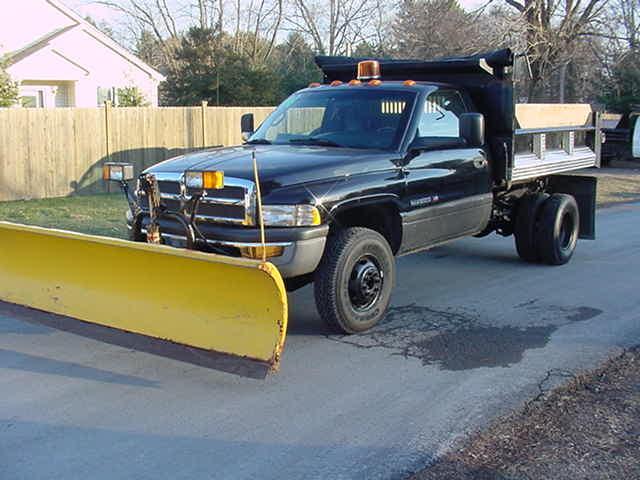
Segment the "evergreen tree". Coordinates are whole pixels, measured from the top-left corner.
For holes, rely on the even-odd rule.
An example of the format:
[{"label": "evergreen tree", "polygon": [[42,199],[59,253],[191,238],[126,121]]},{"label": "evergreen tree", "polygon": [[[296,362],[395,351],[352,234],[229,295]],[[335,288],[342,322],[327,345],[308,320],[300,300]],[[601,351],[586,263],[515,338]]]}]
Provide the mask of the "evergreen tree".
[{"label": "evergreen tree", "polygon": [[288,36],[287,40],[276,48],[271,63],[276,71],[278,78],[279,85],[278,100],[280,101],[299,89],[307,87],[309,83],[321,81],[322,77],[321,72],[315,63],[313,50],[300,34],[294,33]]},{"label": "evergreen tree", "polygon": [[619,60],[613,68],[610,77],[605,80],[605,92],[599,99],[606,105],[607,109],[621,113],[627,113],[634,109],[637,109],[640,104],[640,50],[630,51]]},{"label": "evergreen tree", "polygon": [[205,99],[211,105],[273,105],[279,100],[278,77],[275,71],[266,65],[253,63],[245,56],[235,53],[231,47],[231,40],[223,36],[217,36],[212,29],[191,28],[184,36],[176,53],[178,68],[169,74],[167,81],[163,88],[163,95],[169,105],[196,105]]},{"label": "evergreen tree", "polygon": [[16,104],[18,100],[19,90],[18,83],[12,80],[12,79],[6,70],[7,63],[5,59],[0,58],[0,107],[10,107]]},{"label": "evergreen tree", "polygon": [[142,30],[142,31],[136,40],[135,50],[135,54],[146,63],[161,72],[167,72],[167,67],[161,47],[156,37],[148,30]]},{"label": "evergreen tree", "polygon": [[142,92],[135,86],[126,87],[117,89],[117,93],[118,101],[117,103],[119,107],[140,107],[149,106],[149,103]]}]

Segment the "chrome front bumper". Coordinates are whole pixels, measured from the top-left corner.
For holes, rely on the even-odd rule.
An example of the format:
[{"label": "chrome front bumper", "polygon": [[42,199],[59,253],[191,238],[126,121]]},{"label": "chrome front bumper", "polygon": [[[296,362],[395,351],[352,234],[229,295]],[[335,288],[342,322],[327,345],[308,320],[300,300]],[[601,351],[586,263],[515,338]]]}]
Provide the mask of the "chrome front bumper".
[{"label": "chrome front bumper", "polygon": [[[267,258],[270,262],[277,266],[283,278],[291,278],[307,274],[315,271],[323,255],[329,226],[323,225],[316,227],[271,228],[265,229],[266,239],[266,246],[283,247],[283,255]],[[261,247],[259,229],[224,225],[198,224],[208,244],[237,250],[243,247]],[[186,238],[177,223],[165,220],[160,220],[160,229],[162,237],[167,244],[183,249],[186,245]],[[140,222],[135,222],[128,216],[127,226],[130,230],[133,224],[141,224],[141,233],[146,233],[145,227],[149,217],[142,218]]]}]

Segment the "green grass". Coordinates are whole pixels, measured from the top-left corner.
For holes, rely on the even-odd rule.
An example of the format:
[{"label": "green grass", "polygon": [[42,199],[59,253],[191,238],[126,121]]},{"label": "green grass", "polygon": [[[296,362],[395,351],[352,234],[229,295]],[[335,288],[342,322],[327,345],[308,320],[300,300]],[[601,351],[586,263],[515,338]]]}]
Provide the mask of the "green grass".
[{"label": "green grass", "polygon": [[85,233],[121,238],[127,238],[125,214],[128,207],[124,195],[119,194],[103,194],[35,200],[0,202],[0,220],[45,227],[63,229]]}]

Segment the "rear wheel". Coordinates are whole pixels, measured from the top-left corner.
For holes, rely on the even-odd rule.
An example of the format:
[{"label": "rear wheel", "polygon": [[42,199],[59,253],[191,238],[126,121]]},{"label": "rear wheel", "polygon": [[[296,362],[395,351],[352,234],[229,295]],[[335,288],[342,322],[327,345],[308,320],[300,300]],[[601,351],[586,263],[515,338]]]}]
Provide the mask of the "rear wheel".
[{"label": "rear wheel", "polygon": [[374,326],[385,316],[388,308],[395,279],[395,263],[393,254],[389,245],[385,238],[377,232],[370,229],[359,227],[351,227],[337,232],[329,238],[323,258],[315,274],[314,289],[316,305],[321,317],[332,329],[345,333],[355,333],[364,331]]},{"label": "rear wheel", "polygon": [[527,262],[536,262],[540,260],[538,249],[536,247],[536,237],[537,221],[543,205],[550,196],[545,193],[526,194],[519,200],[516,213],[514,229],[514,233],[516,249],[520,257]]},{"label": "rear wheel", "polygon": [[536,244],[539,256],[545,263],[553,265],[561,265],[567,263],[571,258],[575,250],[579,233],[579,212],[577,204],[573,196],[565,194],[553,194],[544,204],[541,210],[539,220],[539,227],[536,233]]}]

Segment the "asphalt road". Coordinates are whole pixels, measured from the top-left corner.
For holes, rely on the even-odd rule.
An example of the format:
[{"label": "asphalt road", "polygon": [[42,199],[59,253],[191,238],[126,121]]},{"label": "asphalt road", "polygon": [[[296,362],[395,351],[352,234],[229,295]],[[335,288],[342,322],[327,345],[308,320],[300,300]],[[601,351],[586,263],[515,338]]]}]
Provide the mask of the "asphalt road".
[{"label": "asphalt road", "polygon": [[[470,239],[398,260],[398,282],[389,319],[371,333],[350,337],[328,336],[314,310],[310,288],[293,294],[290,331],[280,373],[263,380],[248,379],[104,343],[37,324],[40,313],[24,314],[0,305],[0,479],[186,479],[401,478],[422,467],[464,435],[536,394],[547,373],[591,367],[621,347],[640,342],[640,203],[609,208],[598,214],[598,241],[582,241],[571,264],[559,268],[523,264],[517,259],[511,238]],[[544,389],[562,377],[552,374]]]}]

